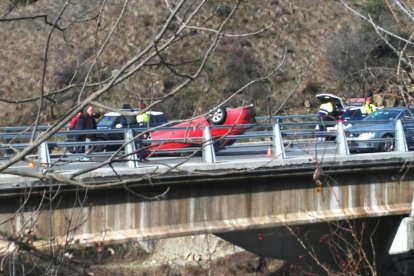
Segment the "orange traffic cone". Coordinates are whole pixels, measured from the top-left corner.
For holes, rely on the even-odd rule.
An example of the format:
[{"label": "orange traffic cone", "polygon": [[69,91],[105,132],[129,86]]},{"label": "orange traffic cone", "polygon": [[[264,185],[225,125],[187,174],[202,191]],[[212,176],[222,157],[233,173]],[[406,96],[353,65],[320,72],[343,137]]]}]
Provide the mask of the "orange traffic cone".
[{"label": "orange traffic cone", "polygon": [[273,150],[272,146],[269,146],[267,152],[267,156],[269,157],[273,157]]}]

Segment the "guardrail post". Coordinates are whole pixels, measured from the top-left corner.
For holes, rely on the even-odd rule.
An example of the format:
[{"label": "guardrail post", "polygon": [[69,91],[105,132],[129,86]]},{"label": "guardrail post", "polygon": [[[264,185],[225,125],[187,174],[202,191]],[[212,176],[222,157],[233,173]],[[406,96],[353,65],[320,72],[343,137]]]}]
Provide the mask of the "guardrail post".
[{"label": "guardrail post", "polygon": [[51,163],[49,150],[48,143],[49,142],[45,141],[43,143],[39,145],[38,150],[38,159],[40,159],[40,162],[45,165],[47,166],[51,165],[49,164]]},{"label": "guardrail post", "polygon": [[137,156],[135,143],[133,138],[134,138],[133,132],[132,129],[127,129],[125,133],[125,144],[126,142],[125,151],[125,155],[126,153],[128,160],[129,158],[128,164],[127,162],[128,167],[133,168],[138,168],[139,166],[138,158]]},{"label": "guardrail post", "polygon": [[337,145],[337,153],[342,156],[347,156],[350,154],[349,151],[348,143],[347,142],[345,133],[342,122],[338,122],[337,125],[336,141]]},{"label": "guardrail post", "polygon": [[405,134],[401,120],[400,119],[396,121],[395,138],[395,147],[394,151],[397,152],[407,152],[408,150]]},{"label": "guardrail post", "polygon": [[279,123],[276,123],[273,127],[273,142],[272,146],[273,150],[272,149],[273,155],[272,157],[276,157],[278,159],[284,159],[286,158],[286,154],[285,153],[283,139]]},{"label": "guardrail post", "polygon": [[211,127],[205,126],[203,130],[203,137],[202,156],[202,160],[207,163],[215,163],[216,161],[214,147],[211,135],[210,128]]}]

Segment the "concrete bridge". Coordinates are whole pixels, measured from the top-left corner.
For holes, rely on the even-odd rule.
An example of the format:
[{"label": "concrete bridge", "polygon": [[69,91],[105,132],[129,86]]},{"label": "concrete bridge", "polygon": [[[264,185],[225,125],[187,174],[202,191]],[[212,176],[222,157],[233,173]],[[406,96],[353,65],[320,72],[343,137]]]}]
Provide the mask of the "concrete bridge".
[{"label": "concrete bridge", "polygon": [[[206,233],[214,233],[258,254],[280,258],[291,258],[297,256],[298,252],[292,249],[291,239],[279,238],[263,243],[261,234],[271,231],[283,233],[287,226],[319,227],[328,221],[375,218],[394,218],[386,234],[388,247],[399,224],[400,218],[395,221],[395,216],[410,214],[414,191],[413,152],[391,152],[374,154],[361,154],[349,156],[326,155],[319,159],[307,157],[284,159],[265,158],[231,160],[212,163],[200,163],[188,162],[178,167],[154,162],[138,168],[120,167],[115,170],[106,167],[81,176],[84,186],[64,185],[55,180],[44,181],[1,174],[0,195],[0,217],[2,224],[0,228],[3,232],[17,233],[24,237],[25,233],[31,232],[41,239],[38,243],[53,241],[60,244],[67,242],[91,243],[99,241],[114,242],[134,239],[148,240]],[[110,182],[121,178],[123,185],[111,186]],[[97,180],[108,182],[107,186],[93,186]],[[62,175],[70,176],[72,171],[62,171]]]}]

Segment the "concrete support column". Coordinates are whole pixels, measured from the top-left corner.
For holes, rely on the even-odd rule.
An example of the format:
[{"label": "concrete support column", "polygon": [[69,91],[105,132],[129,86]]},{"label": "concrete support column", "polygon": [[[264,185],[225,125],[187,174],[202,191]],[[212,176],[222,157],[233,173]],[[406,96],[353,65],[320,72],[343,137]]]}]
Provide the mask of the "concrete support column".
[{"label": "concrete support column", "polygon": [[405,217],[401,222],[395,237],[392,243],[391,247],[388,253],[392,255],[397,254],[407,253],[411,250],[414,250],[414,217]]},{"label": "concrete support column", "polygon": [[389,252],[390,255],[398,254],[407,253],[412,250],[414,250],[414,197],[411,204],[411,212],[409,217],[403,218],[400,224],[391,246]]}]

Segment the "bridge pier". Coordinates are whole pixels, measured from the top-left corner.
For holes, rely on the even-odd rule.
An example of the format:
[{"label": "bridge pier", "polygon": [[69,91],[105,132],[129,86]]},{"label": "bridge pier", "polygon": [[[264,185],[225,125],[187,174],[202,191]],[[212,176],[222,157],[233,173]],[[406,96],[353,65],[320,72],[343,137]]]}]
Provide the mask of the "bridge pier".
[{"label": "bridge pier", "polygon": [[[352,261],[360,262],[363,258],[367,259],[380,275],[388,275],[405,269],[406,263],[400,261],[398,257],[389,255],[388,250],[403,216],[387,216],[389,217],[361,219],[345,221],[327,222],[302,225],[294,225],[252,230],[217,233],[217,236],[244,249],[263,257],[268,257],[287,261],[293,265],[300,267],[300,270],[312,272],[322,275],[327,274],[316,262],[313,257],[315,257],[328,268],[332,269],[332,272],[346,270],[340,266]],[[344,253],[353,253],[352,259]],[[362,249],[366,255],[362,256]]]}]

